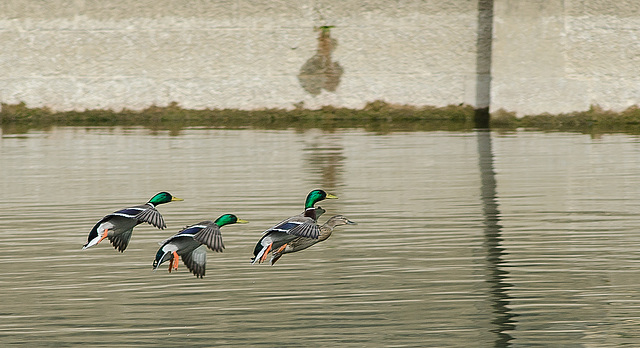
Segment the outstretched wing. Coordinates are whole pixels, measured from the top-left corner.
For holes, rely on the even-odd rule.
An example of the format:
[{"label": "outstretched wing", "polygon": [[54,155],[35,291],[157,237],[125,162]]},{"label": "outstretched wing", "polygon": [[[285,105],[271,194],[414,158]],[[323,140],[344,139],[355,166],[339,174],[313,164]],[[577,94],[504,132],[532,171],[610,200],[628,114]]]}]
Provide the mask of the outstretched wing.
[{"label": "outstretched wing", "polygon": [[162,216],[159,211],[150,205],[145,205],[141,206],[130,208],[124,210],[131,210],[135,209],[146,208],[138,212],[134,217],[136,219],[141,222],[145,222],[150,224],[160,229],[165,229],[166,225]]},{"label": "outstretched wing", "polygon": [[205,226],[197,224],[193,225],[187,226],[174,235],[158,243],[158,244],[162,246],[175,239],[185,237],[189,237],[193,238],[194,235],[201,230],[207,226]]},{"label": "outstretched wing", "polygon": [[104,219],[111,216],[119,216],[127,218],[136,218],[137,215],[145,210],[151,206],[145,205],[140,205],[142,206],[138,206],[122,209],[117,211],[105,217]]},{"label": "outstretched wing", "polygon": [[206,248],[203,244],[190,253],[182,255],[183,262],[188,269],[198,278],[203,278],[205,274],[206,268]]},{"label": "outstretched wing", "polygon": [[126,249],[131,238],[133,229],[131,228],[125,232],[108,236],[109,241],[110,241],[115,249],[123,253],[125,249]]},{"label": "outstretched wing", "polygon": [[216,224],[210,221],[206,221],[197,225],[206,226],[194,235],[194,239],[199,242],[205,245],[212,250],[218,252],[222,252],[225,247],[224,246],[220,229]]},{"label": "outstretched wing", "polygon": [[320,229],[318,225],[311,218],[311,221],[303,223],[294,228],[289,231],[290,234],[302,237],[314,239],[318,238],[320,233]]},{"label": "outstretched wing", "polygon": [[289,234],[308,238],[317,239],[320,233],[320,229],[315,220],[309,217],[299,216],[299,215],[290,218],[264,232],[267,233],[274,231],[279,232],[283,232]]}]

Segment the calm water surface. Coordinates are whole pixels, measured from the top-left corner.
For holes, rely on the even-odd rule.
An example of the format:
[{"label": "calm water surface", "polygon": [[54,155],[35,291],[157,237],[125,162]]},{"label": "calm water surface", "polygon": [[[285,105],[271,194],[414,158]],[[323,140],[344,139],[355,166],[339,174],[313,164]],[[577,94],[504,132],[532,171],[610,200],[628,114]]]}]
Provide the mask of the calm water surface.
[{"label": "calm water surface", "polygon": [[[0,295],[0,345],[19,344],[32,347],[89,346],[167,346],[470,347],[543,346],[581,347],[638,346],[640,342],[640,138],[626,135],[605,135],[596,138],[581,134],[524,132],[417,132],[377,134],[356,130],[296,131],[189,129],[176,134],[139,128],[56,128],[22,134],[2,134],[0,141]],[[305,195],[313,188],[323,188],[341,198],[320,203],[328,211],[319,221],[341,213],[360,224],[338,227],[331,239],[302,252],[284,255],[277,265],[250,265],[252,250],[262,231],[282,219],[301,212]],[[232,212],[251,223],[223,227],[225,253],[209,252],[206,278],[197,280],[182,264],[177,272],[150,269],[159,242],[184,226]],[[85,251],[81,249],[93,224],[105,215],[126,206],[143,203],[163,189],[186,200],[159,206],[169,228],[161,231],[145,224],[137,227],[127,250],[121,255],[106,242]]]}]

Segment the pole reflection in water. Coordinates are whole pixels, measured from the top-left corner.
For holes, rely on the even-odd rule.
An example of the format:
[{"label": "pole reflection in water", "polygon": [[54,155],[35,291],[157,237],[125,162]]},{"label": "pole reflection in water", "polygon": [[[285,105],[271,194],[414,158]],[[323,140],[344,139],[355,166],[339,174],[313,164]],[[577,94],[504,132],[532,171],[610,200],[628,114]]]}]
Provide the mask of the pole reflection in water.
[{"label": "pole reflection in water", "polygon": [[509,273],[501,268],[504,262],[502,258],[505,253],[501,245],[502,240],[501,236],[500,213],[497,200],[495,172],[493,165],[493,158],[491,136],[490,129],[476,131],[479,157],[479,167],[481,175],[481,196],[483,208],[485,230],[484,234],[485,240],[483,247],[486,251],[486,281],[489,285],[491,305],[495,316],[492,321],[495,326],[491,331],[497,334],[494,344],[495,347],[507,347],[513,338],[508,332],[515,329],[512,318],[515,316],[508,307],[510,297],[507,293],[508,288],[512,286],[503,280],[508,277]]}]

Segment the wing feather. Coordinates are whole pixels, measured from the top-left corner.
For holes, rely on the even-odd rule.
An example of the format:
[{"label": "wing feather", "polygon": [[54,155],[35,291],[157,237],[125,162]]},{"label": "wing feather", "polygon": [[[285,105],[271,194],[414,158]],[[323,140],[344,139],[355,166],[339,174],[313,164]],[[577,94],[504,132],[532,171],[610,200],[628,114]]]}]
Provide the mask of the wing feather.
[{"label": "wing feather", "polygon": [[268,234],[272,232],[282,232],[297,236],[305,237],[308,238],[317,239],[320,233],[320,229],[316,222],[313,218],[302,216],[304,215],[300,214],[289,218],[281,222],[262,233],[264,234]]},{"label": "wing feather", "polygon": [[319,237],[320,229],[313,218],[308,217],[300,216],[294,216],[279,225],[275,226],[272,230],[280,232],[284,232],[292,235],[315,239]]},{"label": "wing feather", "polygon": [[197,225],[190,225],[192,226],[187,226],[174,235],[158,243],[159,245],[163,245],[173,240],[178,238],[187,236],[192,237],[198,232],[207,226]]},{"label": "wing feather", "polygon": [[165,229],[166,225],[162,216],[158,210],[151,206],[147,206],[148,208],[144,210],[139,212],[135,217],[137,220],[148,223],[160,229]]},{"label": "wing feather", "polygon": [[203,244],[190,253],[182,255],[183,262],[188,269],[198,278],[203,278],[205,274],[206,268],[206,248]]},{"label": "wing feather", "polygon": [[126,249],[131,238],[133,229],[132,229],[127,230],[127,231],[109,236],[108,237],[109,240],[112,244],[115,249],[123,253],[125,249]]},{"label": "wing feather", "polygon": [[[217,225],[210,221],[206,223],[206,227],[202,229],[194,235],[194,239],[199,242],[205,245],[210,249],[217,252],[222,252],[225,247],[224,246],[220,229]],[[200,223],[199,225],[204,225],[204,223]]]},{"label": "wing feather", "polygon": [[150,206],[144,205],[146,206],[138,206],[122,209],[111,214],[108,216],[119,216],[129,218],[136,218],[137,215],[141,212],[147,209]]},{"label": "wing feather", "polygon": [[320,233],[320,229],[318,225],[313,221],[309,221],[311,222],[306,222],[299,225],[295,227],[288,231],[288,233],[294,235],[307,238],[316,239],[318,238]]}]

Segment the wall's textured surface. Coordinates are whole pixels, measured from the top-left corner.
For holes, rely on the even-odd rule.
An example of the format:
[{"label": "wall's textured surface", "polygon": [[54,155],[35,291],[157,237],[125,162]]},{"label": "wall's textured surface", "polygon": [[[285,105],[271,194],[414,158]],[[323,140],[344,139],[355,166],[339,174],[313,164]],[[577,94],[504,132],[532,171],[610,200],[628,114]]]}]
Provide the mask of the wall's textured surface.
[{"label": "wall's textured surface", "polygon": [[369,101],[382,100],[393,103],[439,106],[462,103],[484,108],[490,101],[492,111],[501,108],[521,114],[583,110],[593,103],[612,109],[622,109],[640,102],[640,2],[633,0],[612,1],[598,0],[444,0],[370,1],[298,0],[256,1],[243,0],[199,1],[141,0],[137,1],[61,0],[5,0],[0,3],[0,103],[24,102],[30,107],[47,106],[55,110],[109,108],[117,110],[124,108],[138,109],[175,102],[186,108],[229,108],[252,109],[270,107],[291,108],[302,101],[308,109],[328,105],[359,108]]},{"label": "wall's textured surface", "polygon": [[[259,1],[240,0],[220,1],[172,1],[166,0],[112,1],[88,0],[68,1],[4,0],[0,6],[0,101],[6,103],[26,102],[28,106],[48,106],[54,109],[123,108],[141,109],[152,104],[165,105],[174,101],[186,108],[233,108],[250,109],[268,107],[290,108],[303,101],[305,107],[313,108],[328,104],[356,108],[378,99],[396,103],[423,105],[442,105],[465,102],[473,105],[475,96],[475,57],[476,5],[474,1],[359,1],[301,0]],[[313,29],[321,26],[335,26],[324,33]]]},{"label": "wall's textured surface", "polygon": [[544,112],[557,113],[588,109],[590,105],[599,105],[605,109],[620,110],[640,103],[640,1],[634,0],[609,1],[605,0],[535,0],[531,1],[507,0],[496,0],[494,6],[494,22],[491,101],[492,111],[502,108],[524,114],[535,114]]}]

